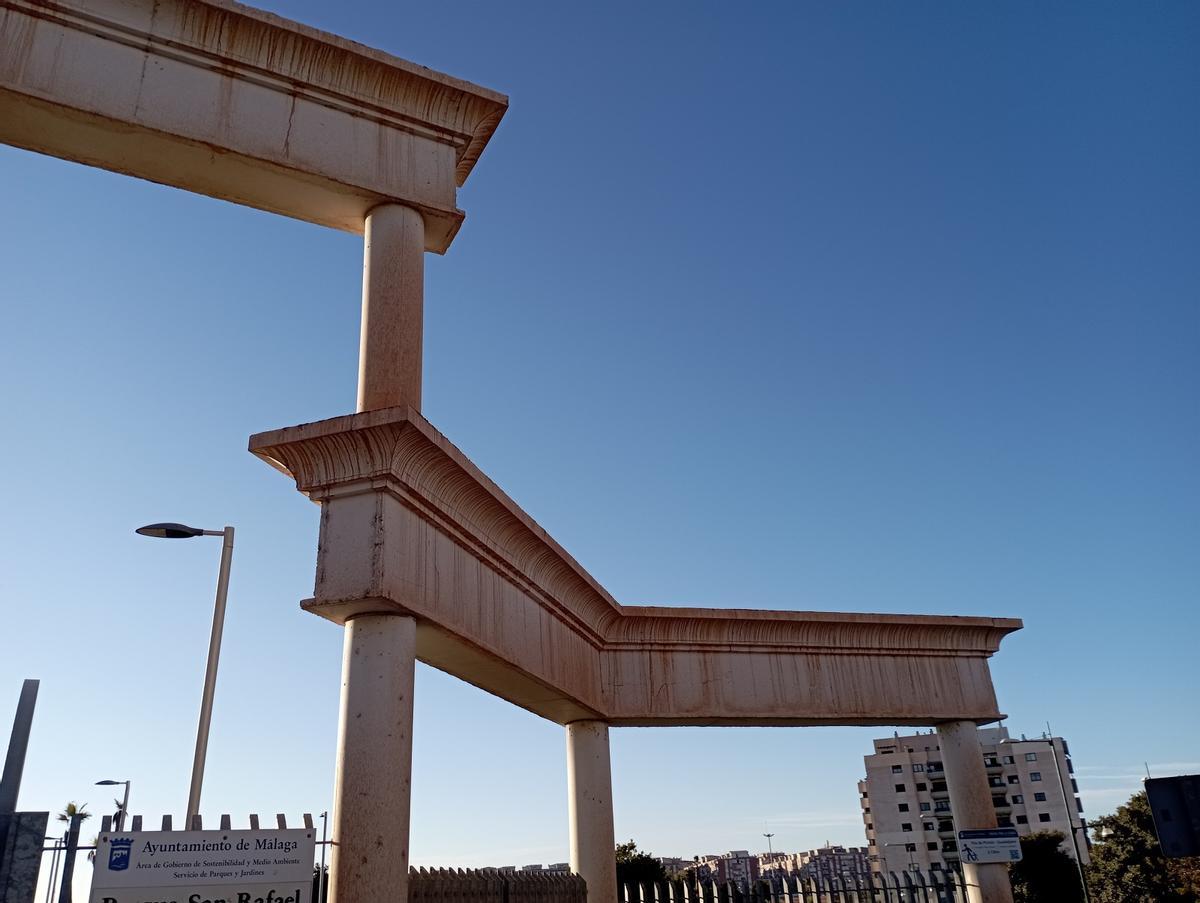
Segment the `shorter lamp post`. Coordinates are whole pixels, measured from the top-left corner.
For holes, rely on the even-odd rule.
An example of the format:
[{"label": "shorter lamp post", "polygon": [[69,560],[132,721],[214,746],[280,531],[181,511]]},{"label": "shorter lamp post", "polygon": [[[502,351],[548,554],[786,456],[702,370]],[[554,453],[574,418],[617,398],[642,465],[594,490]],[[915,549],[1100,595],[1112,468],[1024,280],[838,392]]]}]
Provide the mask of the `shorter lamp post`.
[{"label": "shorter lamp post", "polygon": [[115,832],[123,830],[128,807],[131,781],[102,780],[95,783],[98,786],[111,786],[124,785],[125,789],[118,816],[117,821],[114,827]]},{"label": "shorter lamp post", "polygon": [[223,536],[223,543],[202,698],[194,758],[189,789],[185,830],[191,829],[194,818],[198,814],[210,727],[213,701],[223,628],[234,539],[234,528],[228,525],[222,530],[205,530],[176,523],[156,523],[136,529],[137,534],[158,538],[187,539],[199,536]]}]

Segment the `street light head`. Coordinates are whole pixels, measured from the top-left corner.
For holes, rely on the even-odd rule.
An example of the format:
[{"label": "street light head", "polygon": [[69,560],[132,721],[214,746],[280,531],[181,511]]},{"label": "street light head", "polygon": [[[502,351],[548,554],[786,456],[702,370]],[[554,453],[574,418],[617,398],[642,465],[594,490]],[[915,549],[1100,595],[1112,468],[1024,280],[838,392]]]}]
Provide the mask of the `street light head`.
[{"label": "street light head", "polygon": [[98,786],[107,786],[122,785],[127,783],[123,781],[107,780],[102,780],[95,783]]},{"label": "street light head", "polygon": [[141,535],[158,538],[189,538],[204,535],[204,530],[177,523],[156,523],[137,528],[135,532]]}]

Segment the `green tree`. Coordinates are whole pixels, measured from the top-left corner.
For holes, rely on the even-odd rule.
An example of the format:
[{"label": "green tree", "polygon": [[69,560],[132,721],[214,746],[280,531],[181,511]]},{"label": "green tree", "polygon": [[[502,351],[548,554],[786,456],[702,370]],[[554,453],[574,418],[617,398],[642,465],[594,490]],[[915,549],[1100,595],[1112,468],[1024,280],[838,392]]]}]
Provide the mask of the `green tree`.
[{"label": "green tree", "polygon": [[667,876],[661,862],[646,852],[640,850],[632,839],[625,843],[618,843],[615,849],[618,886],[629,883],[663,881]]},{"label": "green tree", "polygon": [[1013,890],[1014,903],[1082,903],[1083,896],[1078,869],[1073,858],[1061,848],[1066,836],[1062,832],[1048,831],[1031,834],[1020,839],[1022,860],[1012,865],[1010,871]]},{"label": "green tree", "polygon": [[1196,859],[1168,859],[1162,855],[1146,795],[1143,791],[1137,793],[1114,814],[1097,819],[1091,825],[1096,842],[1091,851],[1092,864],[1087,872],[1093,903],[1197,903],[1200,899],[1200,883]]}]

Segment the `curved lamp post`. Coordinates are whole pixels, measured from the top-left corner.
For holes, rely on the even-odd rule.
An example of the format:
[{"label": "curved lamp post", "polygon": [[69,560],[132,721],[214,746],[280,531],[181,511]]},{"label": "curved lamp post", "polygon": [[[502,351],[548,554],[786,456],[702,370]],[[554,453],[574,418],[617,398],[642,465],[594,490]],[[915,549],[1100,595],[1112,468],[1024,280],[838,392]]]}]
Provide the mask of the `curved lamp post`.
[{"label": "curved lamp post", "polygon": [[190,786],[185,825],[185,830],[191,829],[194,817],[198,814],[210,727],[213,701],[223,628],[234,539],[234,528],[228,525],[222,530],[205,530],[176,523],[155,523],[136,529],[137,534],[158,538],[187,539],[199,536],[223,536],[223,542],[213,618]]},{"label": "curved lamp post", "polygon": [[124,785],[125,789],[123,799],[120,805],[120,810],[114,830],[119,832],[123,829],[127,813],[129,798],[131,781],[103,780],[96,782],[96,786],[111,786]]}]

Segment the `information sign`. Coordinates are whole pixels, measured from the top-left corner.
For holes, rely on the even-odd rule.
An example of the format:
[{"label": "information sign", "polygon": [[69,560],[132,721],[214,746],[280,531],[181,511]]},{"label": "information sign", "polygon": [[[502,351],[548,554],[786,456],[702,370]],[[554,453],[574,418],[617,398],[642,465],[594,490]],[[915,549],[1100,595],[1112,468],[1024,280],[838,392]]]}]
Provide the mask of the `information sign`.
[{"label": "information sign", "polygon": [[99,836],[89,903],[311,903],[315,838],[312,829],[287,830],[114,832]]},{"label": "information sign", "polygon": [[1022,857],[1017,829],[1013,828],[998,828],[985,830],[959,830],[958,835],[958,844],[961,861],[965,863],[987,864],[992,863],[1008,863],[1020,861]]}]

